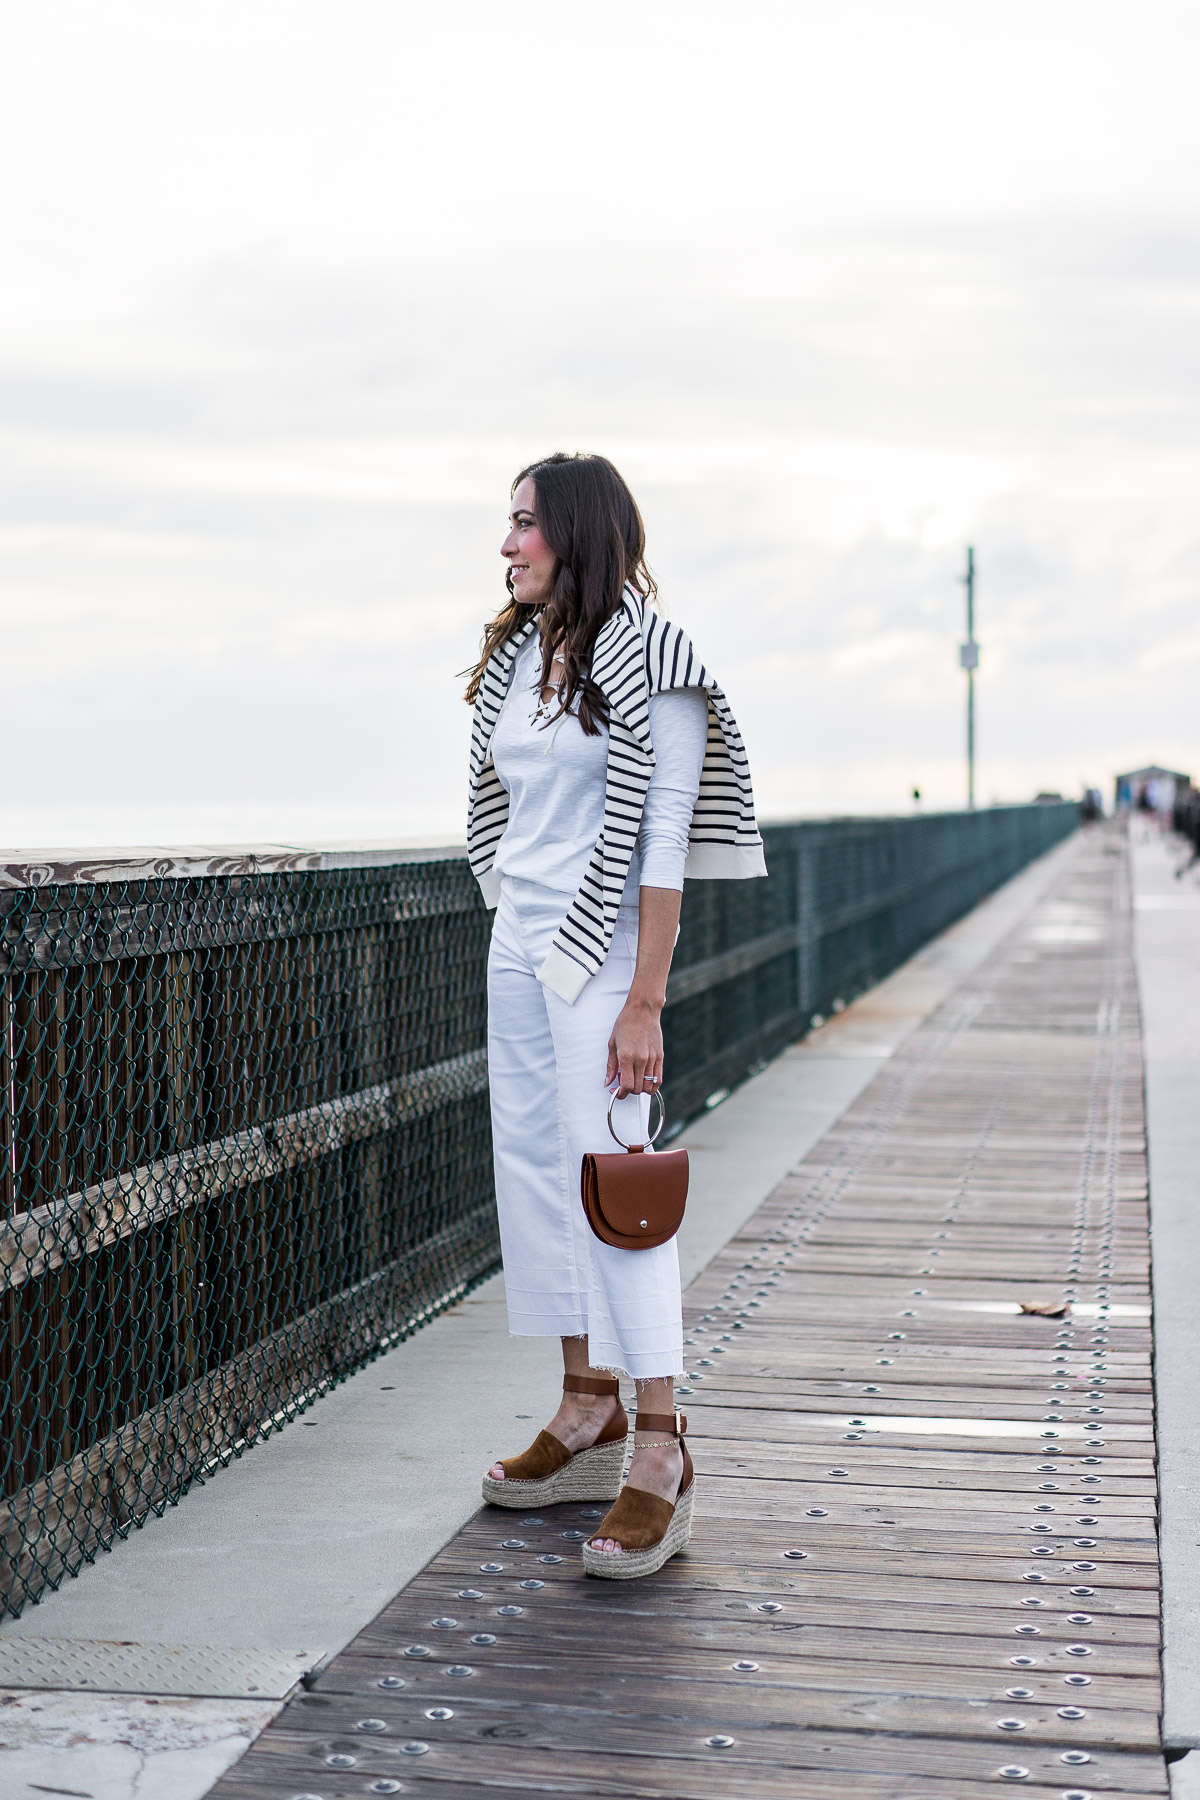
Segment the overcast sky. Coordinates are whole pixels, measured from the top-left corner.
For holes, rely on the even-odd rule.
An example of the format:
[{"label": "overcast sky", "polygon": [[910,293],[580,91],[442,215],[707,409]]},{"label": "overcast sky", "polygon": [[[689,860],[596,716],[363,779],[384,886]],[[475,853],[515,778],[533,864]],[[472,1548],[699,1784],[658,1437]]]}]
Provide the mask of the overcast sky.
[{"label": "overcast sky", "polygon": [[410,0],[67,0],[23,8],[8,0],[0,45],[0,685],[4,754],[0,843],[27,846],[408,836],[461,831],[467,723],[457,678],[503,594],[499,548],[512,473],[551,448],[600,450],[616,459],[642,502],[665,611],[689,627],[743,722],[763,814],[906,809],[915,782],[934,806],[963,802],[962,561],[973,541],[978,565],[980,789],[983,801],[1096,782],[1150,759],[1200,771],[1200,212],[1200,4],[1191,0],[752,0],[610,0],[604,7]]}]

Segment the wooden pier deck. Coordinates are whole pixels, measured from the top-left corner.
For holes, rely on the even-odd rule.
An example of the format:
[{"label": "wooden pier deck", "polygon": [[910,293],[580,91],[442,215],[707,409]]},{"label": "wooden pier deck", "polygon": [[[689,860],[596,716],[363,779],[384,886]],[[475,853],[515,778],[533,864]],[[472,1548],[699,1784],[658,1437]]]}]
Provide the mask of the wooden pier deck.
[{"label": "wooden pier deck", "polygon": [[483,1510],[273,1724],[213,1792],[219,1800],[348,1800],[367,1794],[633,1796],[672,1800],[975,1800],[1012,1787],[1040,1800],[1167,1793],[1159,1736],[1159,1629],[1142,1073],[1123,840],[1102,830],[1080,836],[1053,889],[1004,944],[922,1026],[688,1292],[690,1438],[700,1480],[691,1552],[642,1584],[605,1583],[582,1576],[577,1547],[599,1512],[574,1506],[529,1517]]}]

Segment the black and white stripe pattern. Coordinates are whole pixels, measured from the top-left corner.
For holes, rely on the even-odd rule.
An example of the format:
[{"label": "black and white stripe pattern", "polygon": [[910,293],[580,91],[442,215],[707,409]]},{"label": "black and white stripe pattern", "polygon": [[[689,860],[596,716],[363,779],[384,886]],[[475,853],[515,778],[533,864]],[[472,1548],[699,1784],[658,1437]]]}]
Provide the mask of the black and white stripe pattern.
[{"label": "black and white stripe pattern", "polygon": [[[609,707],[609,742],[604,822],[581,887],[560,928],[538,978],[572,1004],[608,954],[655,760],[649,725],[649,696],[677,688],[705,688],[709,703],[708,740],[684,874],[709,879],[734,879],[765,875],[762,842],[755,819],[748,763],[738,727],[723,693],[699,659],[684,630],[663,619],[629,588],[620,607],[597,634],[591,672]],[[490,743],[520,651],[538,628],[535,617],[490,658],[481,682],[473,722],[468,827],[468,856],[489,905],[498,899],[498,883],[490,872],[508,820],[508,798],[490,758]]]}]

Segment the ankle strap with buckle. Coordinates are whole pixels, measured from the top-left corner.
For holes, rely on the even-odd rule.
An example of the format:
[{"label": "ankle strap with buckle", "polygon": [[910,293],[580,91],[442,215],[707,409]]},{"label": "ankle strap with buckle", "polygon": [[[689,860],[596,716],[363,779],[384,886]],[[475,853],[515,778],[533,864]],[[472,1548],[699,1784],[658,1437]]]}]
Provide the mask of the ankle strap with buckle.
[{"label": "ankle strap with buckle", "polygon": [[564,1392],[598,1396],[620,1395],[620,1385],[616,1378],[602,1378],[564,1374],[562,1387]]},{"label": "ankle strap with buckle", "polygon": [[672,1441],[681,1440],[687,1429],[687,1417],[677,1412],[666,1414],[644,1413],[639,1410],[635,1423],[635,1434],[647,1431],[659,1432],[668,1434]]}]

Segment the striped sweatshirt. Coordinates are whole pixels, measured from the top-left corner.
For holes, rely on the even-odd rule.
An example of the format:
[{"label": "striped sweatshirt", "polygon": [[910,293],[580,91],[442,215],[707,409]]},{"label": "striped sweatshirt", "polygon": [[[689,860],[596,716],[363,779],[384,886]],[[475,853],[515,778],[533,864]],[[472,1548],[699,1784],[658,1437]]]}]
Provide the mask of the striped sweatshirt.
[{"label": "striped sweatshirt", "polygon": [[[697,656],[685,632],[659,615],[628,587],[620,606],[597,634],[590,675],[603,694],[610,714],[604,822],[579,891],[571,904],[538,974],[540,981],[572,1005],[608,954],[655,760],[649,721],[649,696],[678,688],[697,687],[707,690],[709,711],[707,747],[690,830],[686,878],[739,879],[766,876],[762,840],[756,825],[748,763],[738,727],[722,691]],[[497,848],[508,822],[509,796],[499,781],[490,753],[491,739],[520,651],[538,628],[536,615],[488,660],[480,685],[473,722],[468,819],[468,855],[488,906],[499,902],[499,878],[492,872]]]}]

